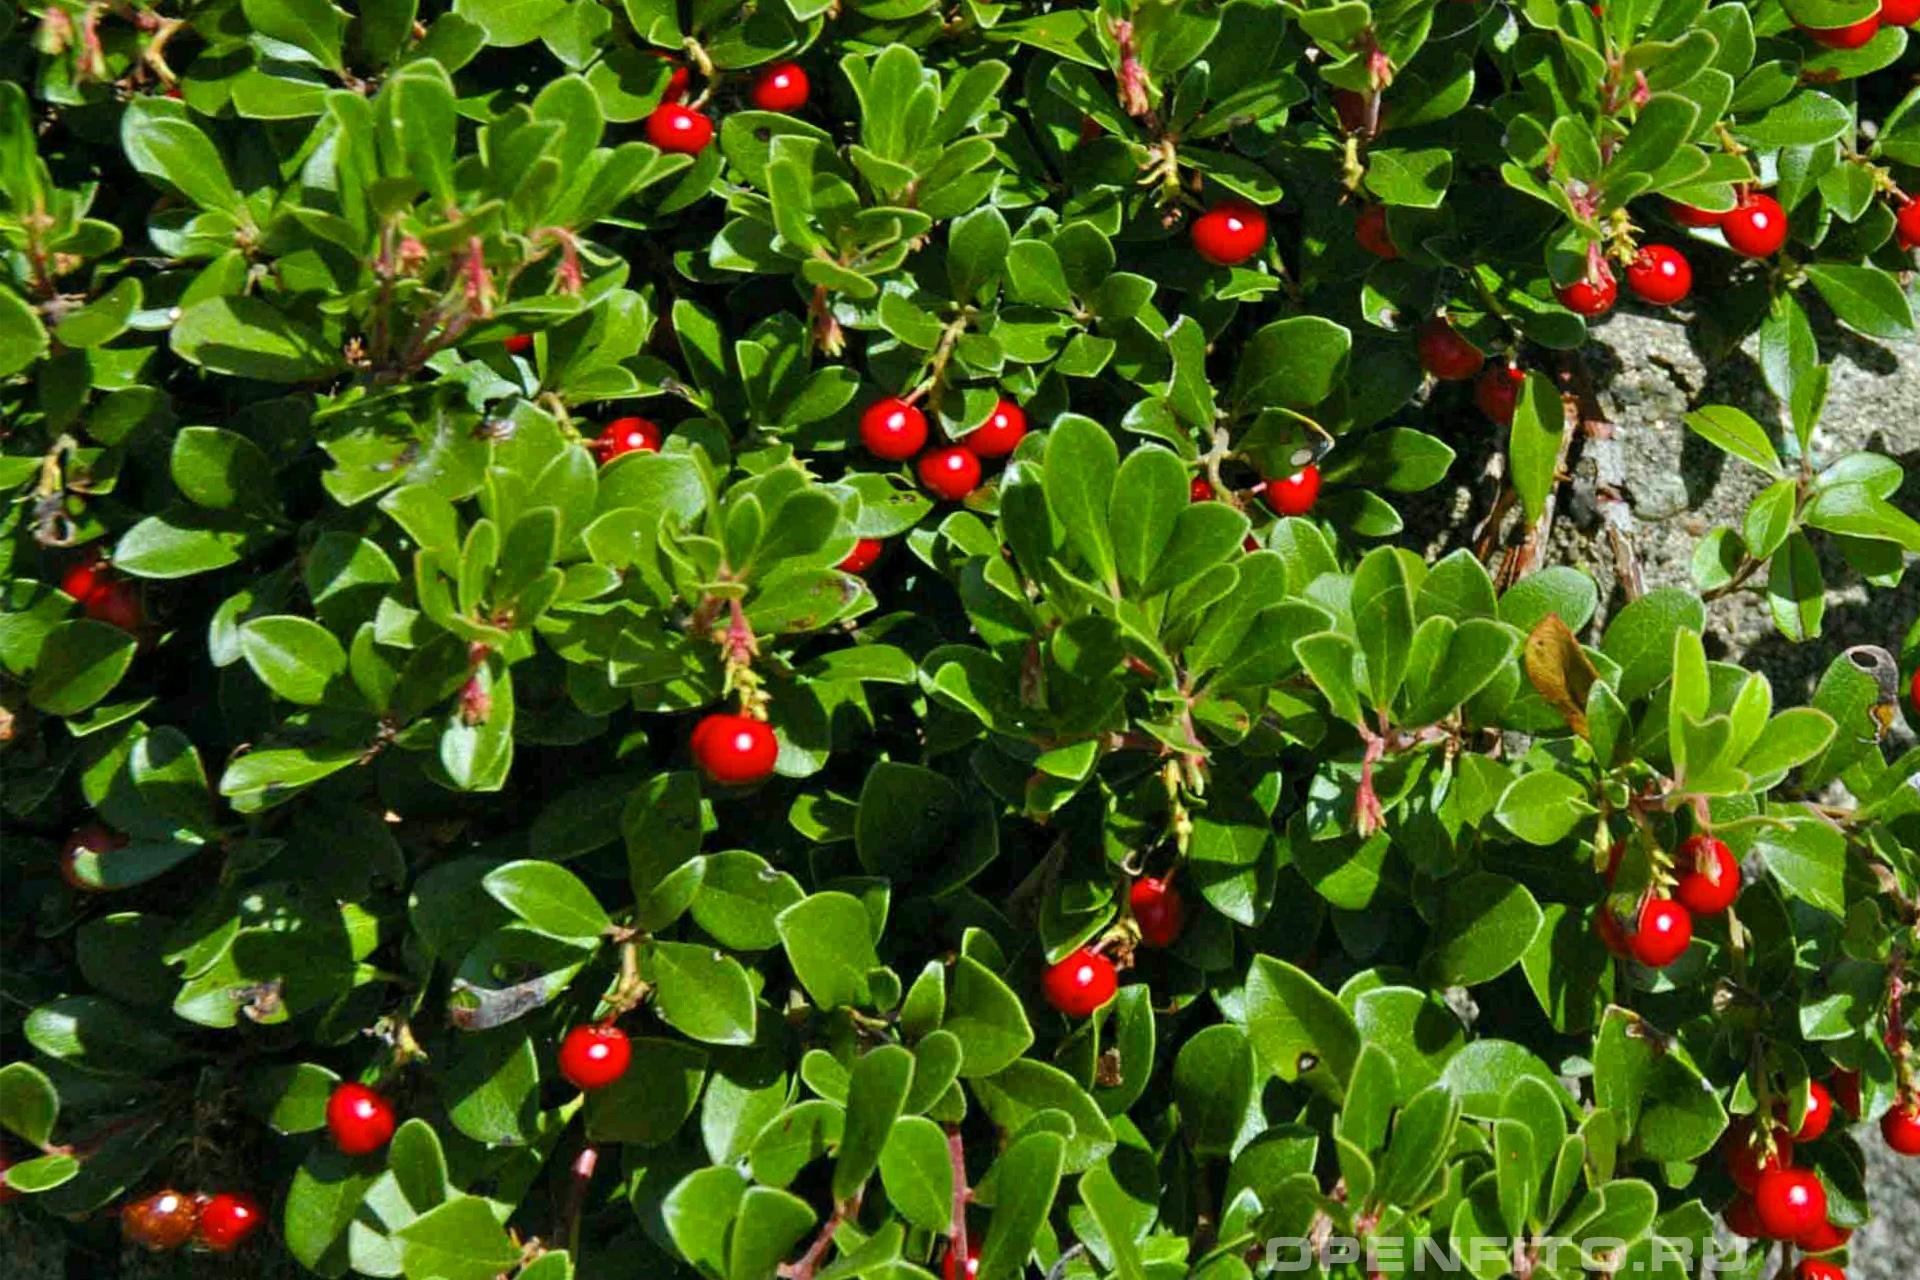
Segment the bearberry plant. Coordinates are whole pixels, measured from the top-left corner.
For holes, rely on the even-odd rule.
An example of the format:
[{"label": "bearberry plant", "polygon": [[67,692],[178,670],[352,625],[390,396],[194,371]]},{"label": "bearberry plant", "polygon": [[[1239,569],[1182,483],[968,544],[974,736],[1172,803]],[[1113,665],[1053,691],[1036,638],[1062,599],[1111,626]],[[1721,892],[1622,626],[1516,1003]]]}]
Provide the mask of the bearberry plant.
[{"label": "bearberry plant", "polygon": [[[319,1276],[1243,1280],[1330,1239],[1458,1252],[1474,1277],[1695,1276],[1716,1233],[1755,1241],[1720,1274],[1833,1280],[1870,1211],[1864,1146],[1920,1155],[1920,755],[1902,718],[1920,712],[1919,631],[1883,607],[1884,642],[1837,652],[1805,692],[1729,661],[1712,600],[1763,595],[1784,643],[1819,644],[1828,583],[1890,588],[1920,551],[1914,488],[1894,457],[1832,451],[1819,428],[1835,343],[1909,339],[1908,254],[1920,241],[1920,110],[1907,0],[754,0],[33,0],[0,12],[0,754],[3,1198],[102,1260],[117,1246],[288,1257]],[[1617,485],[1592,495],[1624,571],[1608,599],[1551,537],[1576,464],[1649,428],[1602,414],[1589,334],[1616,309],[1675,310],[1709,359],[1755,355],[1767,404],[1697,406],[1687,426],[1762,480],[1742,520],[1701,539],[1691,585],[1642,585]],[[1446,480],[1470,501],[1472,533],[1418,496]],[[1299,1275],[1397,1274],[1331,1250]]]}]

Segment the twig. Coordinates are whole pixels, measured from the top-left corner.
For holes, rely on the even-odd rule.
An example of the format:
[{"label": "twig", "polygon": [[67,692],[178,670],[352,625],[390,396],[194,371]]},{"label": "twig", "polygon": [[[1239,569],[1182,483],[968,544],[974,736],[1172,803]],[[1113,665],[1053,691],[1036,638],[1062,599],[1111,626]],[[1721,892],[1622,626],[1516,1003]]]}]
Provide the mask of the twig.
[{"label": "twig", "polygon": [[965,1262],[969,1255],[966,1219],[966,1208],[972,1198],[972,1192],[967,1182],[963,1140],[958,1126],[949,1126],[947,1130],[948,1146],[952,1169],[953,1193],[949,1251],[951,1256],[960,1260],[954,1268],[955,1274],[964,1274]]},{"label": "twig", "polygon": [[832,1240],[842,1223],[857,1215],[864,1193],[864,1186],[838,1204],[812,1244],[798,1262],[779,1265],[776,1274],[784,1280],[811,1280],[831,1245]]}]

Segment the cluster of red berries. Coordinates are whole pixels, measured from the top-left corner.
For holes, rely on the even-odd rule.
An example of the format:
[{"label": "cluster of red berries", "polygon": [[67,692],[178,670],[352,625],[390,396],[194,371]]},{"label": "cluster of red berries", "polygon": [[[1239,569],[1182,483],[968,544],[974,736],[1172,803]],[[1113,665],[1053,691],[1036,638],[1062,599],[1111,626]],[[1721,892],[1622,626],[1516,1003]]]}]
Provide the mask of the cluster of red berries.
[{"label": "cluster of red berries", "polygon": [[[647,141],[666,153],[698,154],[712,142],[714,131],[713,118],[685,103],[690,78],[687,66],[676,63],[661,101],[646,120]],[[794,112],[804,107],[809,100],[810,82],[805,70],[796,63],[787,61],[769,65],[758,72],[748,90],[748,101],[761,111]]]},{"label": "cluster of red berries", "polygon": [[243,1193],[200,1194],[191,1196],[168,1188],[126,1205],[120,1213],[124,1237],[154,1252],[169,1252],[188,1243],[215,1253],[231,1253],[259,1228],[262,1210],[256,1201]]},{"label": "cluster of red berries", "polygon": [[79,603],[87,616],[131,632],[139,631],[145,621],[139,588],[132,582],[113,574],[109,562],[94,551],[64,574],[60,584],[62,591]]},{"label": "cluster of red berries", "polygon": [[1210,264],[1229,267],[1236,266],[1254,257],[1264,247],[1268,233],[1268,225],[1264,212],[1258,207],[1244,200],[1230,199],[1213,206],[1191,222],[1189,230],[1191,243],[1196,253]]},{"label": "cluster of red berries", "polygon": [[1423,326],[1416,339],[1416,350],[1423,369],[1437,379],[1444,381],[1475,380],[1473,395],[1476,404],[1493,423],[1506,427],[1512,420],[1526,372],[1512,359],[1488,367],[1484,353],[1456,329],[1446,316],[1435,316]]},{"label": "cluster of red berries", "polygon": [[695,762],[711,781],[727,785],[744,785],[760,781],[772,773],[778,754],[778,745],[773,730],[766,722],[741,714],[718,712],[704,716],[693,730],[689,742]]},{"label": "cluster of red berries", "polygon": [[1827,48],[1845,50],[1858,48],[1869,42],[1883,26],[1908,27],[1920,21],[1920,0],[1881,0],[1878,12],[1852,24],[1836,28],[1812,28],[1795,24],[1813,41]]},{"label": "cluster of red berries", "polygon": [[[1095,947],[1081,946],[1048,968],[1042,976],[1042,992],[1048,1004],[1073,1019],[1087,1017],[1113,997],[1117,990],[1118,978],[1114,964]],[[1129,888],[1129,906],[1142,946],[1161,950],[1174,944],[1184,928],[1186,912],[1183,898],[1169,877],[1140,876]]]},{"label": "cluster of red berries", "polygon": [[[1002,458],[1015,450],[1027,431],[1026,414],[1017,403],[1002,397],[985,420],[958,443],[932,450],[920,456],[915,466],[921,484],[936,497],[950,501],[962,501],[979,487],[983,475],[982,460]],[[859,433],[863,444],[874,457],[897,462],[913,458],[926,445],[929,433],[926,417],[917,406],[900,397],[885,397],[869,405],[860,416]]]},{"label": "cluster of red berries", "polygon": [[[1678,875],[1671,897],[1650,893],[1641,904],[1630,934],[1604,903],[1596,917],[1596,929],[1608,949],[1616,955],[1631,958],[1650,968],[1665,968],[1686,953],[1692,939],[1694,916],[1720,914],[1733,904],[1741,889],[1741,869],[1726,843],[1703,833],[1685,839],[1677,849]],[[1610,856],[1606,880],[1611,887],[1625,846],[1615,845]]]}]

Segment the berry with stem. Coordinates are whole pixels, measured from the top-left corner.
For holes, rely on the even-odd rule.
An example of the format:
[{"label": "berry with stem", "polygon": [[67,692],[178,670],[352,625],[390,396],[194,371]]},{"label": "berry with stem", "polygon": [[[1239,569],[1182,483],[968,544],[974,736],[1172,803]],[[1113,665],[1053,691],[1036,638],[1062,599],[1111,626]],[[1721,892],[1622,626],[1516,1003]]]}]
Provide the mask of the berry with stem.
[{"label": "berry with stem", "polygon": [[1655,305],[1671,305],[1685,298],[1690,291],[1692,280],[1691,267],[1687,260],[1677,249],[1665,244],[1652,244],[1643,247],[1626,271],[1628,287],[1642,300]]},{"label": "berry with stem", "polygon": [[620,1028],[610,1025],[573,1026],[562,1040],[558,1055],[558,1063],[562,1076],[578,1090],[591,1091],[604,1088],[618,1081],[627,1072],[632,1052],[628,1036]]},{"label": "berry with stem", "polygon": [[1074,1018],[1084,1018],[1106,1003],[1117,991],[1117,973],[1112,963],[1104,955],[1083,946],[1048,968],[1043,977],[1043,992],[1048,1003],[1061,1013]]},{"label": "berry with stem", "polygon": [[695,762],[710,780],[727,785],[744,785],[759,781],[772,774],[778,755],[778,744],[773,731],[765,722],[746,715],[718,712],[706,715],[693,730],[690,743]]},{"label": "berry with stem", "polygon": [[1683,841],[1677,850],[1678,878],[1674,895],[1693,915],[1714,915],[1725,911],[1738,896],[1741,886],[1741,870],[1738,861],[1724,842],[1706,834],[1696,834]]},{"label": "berry with stem", "polygon": [[1179,938],[1185,924],[1185,909],[1183,897],[1169,878],[1143,877],[1132,882],[1129,891],[1129,905],[1134,919],[1139,928],[1142,945],[1152,948],[1167,948]]}]

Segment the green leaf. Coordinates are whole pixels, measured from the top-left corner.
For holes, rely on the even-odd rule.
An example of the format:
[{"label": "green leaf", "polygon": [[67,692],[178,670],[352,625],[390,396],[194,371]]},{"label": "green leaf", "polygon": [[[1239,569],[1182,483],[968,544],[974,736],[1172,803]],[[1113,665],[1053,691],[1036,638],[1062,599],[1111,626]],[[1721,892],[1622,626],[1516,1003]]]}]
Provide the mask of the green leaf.
[{"label": "green leaf", "polygon": [[1874,266],[1825,263],[1811,263],[1804,268],[1806,275],[1841,321],[1853,329],[1873,337],[1896,339],[1910,336],[1914,327],[1912,310],[1904,291],[1892,274]]},{"label": "green leaf", "polygon": [[1065,414],[1047,435],[1044,465],[1044,488],[1049,508],[1067,531],[1069,542],[1079,551],[1099,581],[1117,590],[1115,550],[1107,519],[1119,463],[1117,446],[1108,431],[1089,418]]},{"label": "green leaf", "polygon": [[351,16],[324,0],[243,0],[243,10],[250,25],[262,35],[294,46],[312,55],[322,66],[337,72],[343,70],[342,43]]},{"label": "green leaf", "polygon": [[347,654],[337,639],[318,623],[289,614],[254,619],[241,628],[241,651],[256,675],[279,697],[303,705],[318,705],[327,700],[329,688],[347,669]]},{"label": "green leaf", "polygon": [[137,647],[135,638],[120,628],[84,617],[60,623],[49,630],[40,649],[40,659],[29,687],[29,701],[38,709],[51,715],[73,716],[100,702],[119,682],[131,664]]},{"label": "green leaf", "polygon": [[631,1038],[632,1058],[628,1072],[613,1084],[588,1094],[585,1109],[587,1134],[593,1141],[630,1143],[653,1148],[669,1142],[694,1109],[706,1077],[707,1053],[695,1046],[676,1040],[638,1036]]},{"label": "green leaf", "polygon": [[1820,568],[1817,554],[1804,533],[1794,530],[1774,554],[1768,564],[1767,599],[1776,627],[1791,641],[1802,642],[1820,636],[1826,601],[1824,577]]},{"label": "green leaf", "polygon": [[1847,858],[1847,843],[1845,835],[1825,822],[1811,818],[1800,818],[1780,827],[1771,825],[1759,828],[1752,847],[1784,890],[1789,894],[1837,918],[1846,915],[1845,877]]},{"label": "green leaf", "polygon": [[1140,590],[1169,547],[1180,515],[1191,509],[1186,468],[1173,452],[1152,445],[1132,451],[1117,471],[1107,516],[1115,562],[1123,584],[1130,588]]},{"label": "green leaf", "polygon": [[327,378],[340,370],[341,359],[317,329],[256,296],[219,296],[187,306],[172,328],[169,339],[174,353],[212,372],[276,383],[301,383]]},{"label": "green leaf", "polygon": [[1650,692],[1670,675],[1674,634],[1683,628],[1701,632],[1705,625],[1705,607],[1697,597],[1679,588],[1660,588],[1626,605],[1611,619],[1601,643],[1601,651],[1621,668],[1614,688],[1623,701],[1631,702]]},{"label": "green leaf", "polygon": [[448,1197],[448,1173],[445,1157],[437,1134],[427,1122],[416,1117],[404,1122],[395,1133],[388,1148],[387,1160],[401,1191],[415,1211],[423,1213],[445,1202]]},{"label": "green leaf", "polygon": [[1505,876],[1487,872],[1473,872],[1446,882],[1432,922],[1431,940],[1422,966],[1435,985],[1478,985],[1499,976],[1521,960],[1543,922],[1541,909],[1525,886]]},{"label": "green leaf", "polygon": [[0,284],[0,377],[8,377],[26,368],[41,357],[48,348],[48,336],[36,310],[10,288]]},{"label": "green leaf", "polygon": [[996,1187],[996,1203],[981,1250],[978,1280],[1010,1280],[1024,1273],[1028,1257],[1052,1207],[1058,1189],[1064,1161],[1064,1139],[1057,1133],[1035,1132],[1016,1140],[995,1162],[989,1174]]},{"label": "green leaf", "polygon": [[1413,595],[1402,553],[1392,547],[1379,547],[1368,553],[1354,571],[1350,604],[1355,633],[1364,660],[1368,690],[1373,708],[1380,713],[1389,709],[1405,677],[1413,635]]},{"label": "green leaf", "polygon": [[796,976],[819,1008],[828,1009],[864,1005],[870,999],[868,975],[879,963],[873,940],[871,918],[860,900],[847,893],[832,891],[815,894],[783,910],[774,922]]},{"label": "green leaf", "polygon": [[946,1004],[942,1028],[958,1037],[965,1054],[959,1074],[970,1079],[994,1075],[1019,1058],[1034,1041],[1034,1034],[1019,999],[996,974],[968,955],[957,956],[948,973]]},{"label": "green leaf", "polygon": [[937,1123],[922,1116],[906,1116],[897,1121],[886,1137],[878,1167],[889,1202],[913,1225],[940,1234],[950,1228],[953,1190],[953,1168],[946,1135]]},{"label": "green leaf", "polygon": [[[238,214],[243,204],[218,151],[204,132],[182,114],[171,114],[164,103],[135,99],[121,118],[121,142],[129,161],[143,173],[175,189],[202,208]],[[209,302],[222,302],[230,299],[214,299]]]},{"label": "green leaf", "polygon": [[727,1242],[729,1230],[737,1218],[748,1187],[747,1179],[730,1167],[714,1166],[694,1171],[679,1182],[660,1203],[660,1217],[675,1248],[707,1276],[728,1276]]},{"label": "green leaf", "polygon": [[1305,1078],[1330,1081],[1335,1092],[1351,1074],[1360,1049],[1360,1038],[1350,1013],[1312,977],[1295,966],[1266,955],[1256,955],[1248,972],[1246,988],[1246,1028],[1253,1047],[1269,1070],[1287,1082]]},{"label": "green leaf", "polygon": [[43,1072],[27,1063],[15,1062],[0,1068],[0,1124],[33,1147],[43,1147],[49,1144],[54,1125],[59,1113],[59,1098],[54,1086]]},{"label": "green leaf", "polygon": [[655,1010],[664,1022],[695,1040],[711,1044],[744,1045],[753,1043],[757,1018],[753,985],[745,968],[735,959],[706,946],[656,940],[648,950],[645,971],[656,987]]},{"label": "green leaf", "polygon": [[1530,524],[1541,520],[1547,498],[1556,483],[1565,419],[1560,397],[1551,380],[1543,373],[1536,371],[1528,373],[1520,391],[1509,433],[1509,454],[1512,484],[1521,497],[1525,518]]},{"label": "green leaf", "polygon": [[514,1265],[521,1253],[496,1219],[488,1201],[478,1196],[461,1196],[438,1205],[395,1232],[408,1275],[449,1280],[488,1280]]},{"label": "green leaf", "polygon": [[597,941],[610,925],[609,919],[587,886],[564,867],[547,861],[525,860],[506,863],[487,874],[482,882],[488,895],[531,927],[555,938]]},{"label": "green leaf", "polygon": [[878,1166],[891,1131],[899,1119],[914,1076],[914,1054],[899,1045],[883,1045],[866,1052],[854,1063],[846,1103],[846,1120],[832,1178],[832,1194],[836,1202],[845,1202],[862,1188]]},{"label": "green leaf", "polygon": [[791,1254],[817,1219],[807,1202],[781,1189],[757,1186],[749,1188],[741,1199],[739,1211],[728,1239],[728,1280],[756,1280],[776,1273],[782,1259]]},{"label": "green leaf", "polygon": [[1182,1132],[1198,1155],[1226,1155],[1232,1152],[1246,1119],[1255,1086],[1255,1068],[1252,1048],[1244,1032],[1228,1023],[1202,1029],[1185,1042],[1175,1060],[1172,1081],[1175,1098],[1179,1105]]},{"label": "green leaf", "polygon": [[1776,478],[1784,475],[1780,461],[1765,430],[1747,414],[1732,406],[1714,405],[1686,414],[1685,421],[1694,432],[1724,451],[1747,461]]},{"label": "green leaf", "polygon": [[1533,845],[1551,845],[1565,838],[1583,818],[1594,812],[1587,788],[1567,775],[1545,770],[1521,775],[1506,788],[1495,807],[1495,816],[1514,834]]}]

